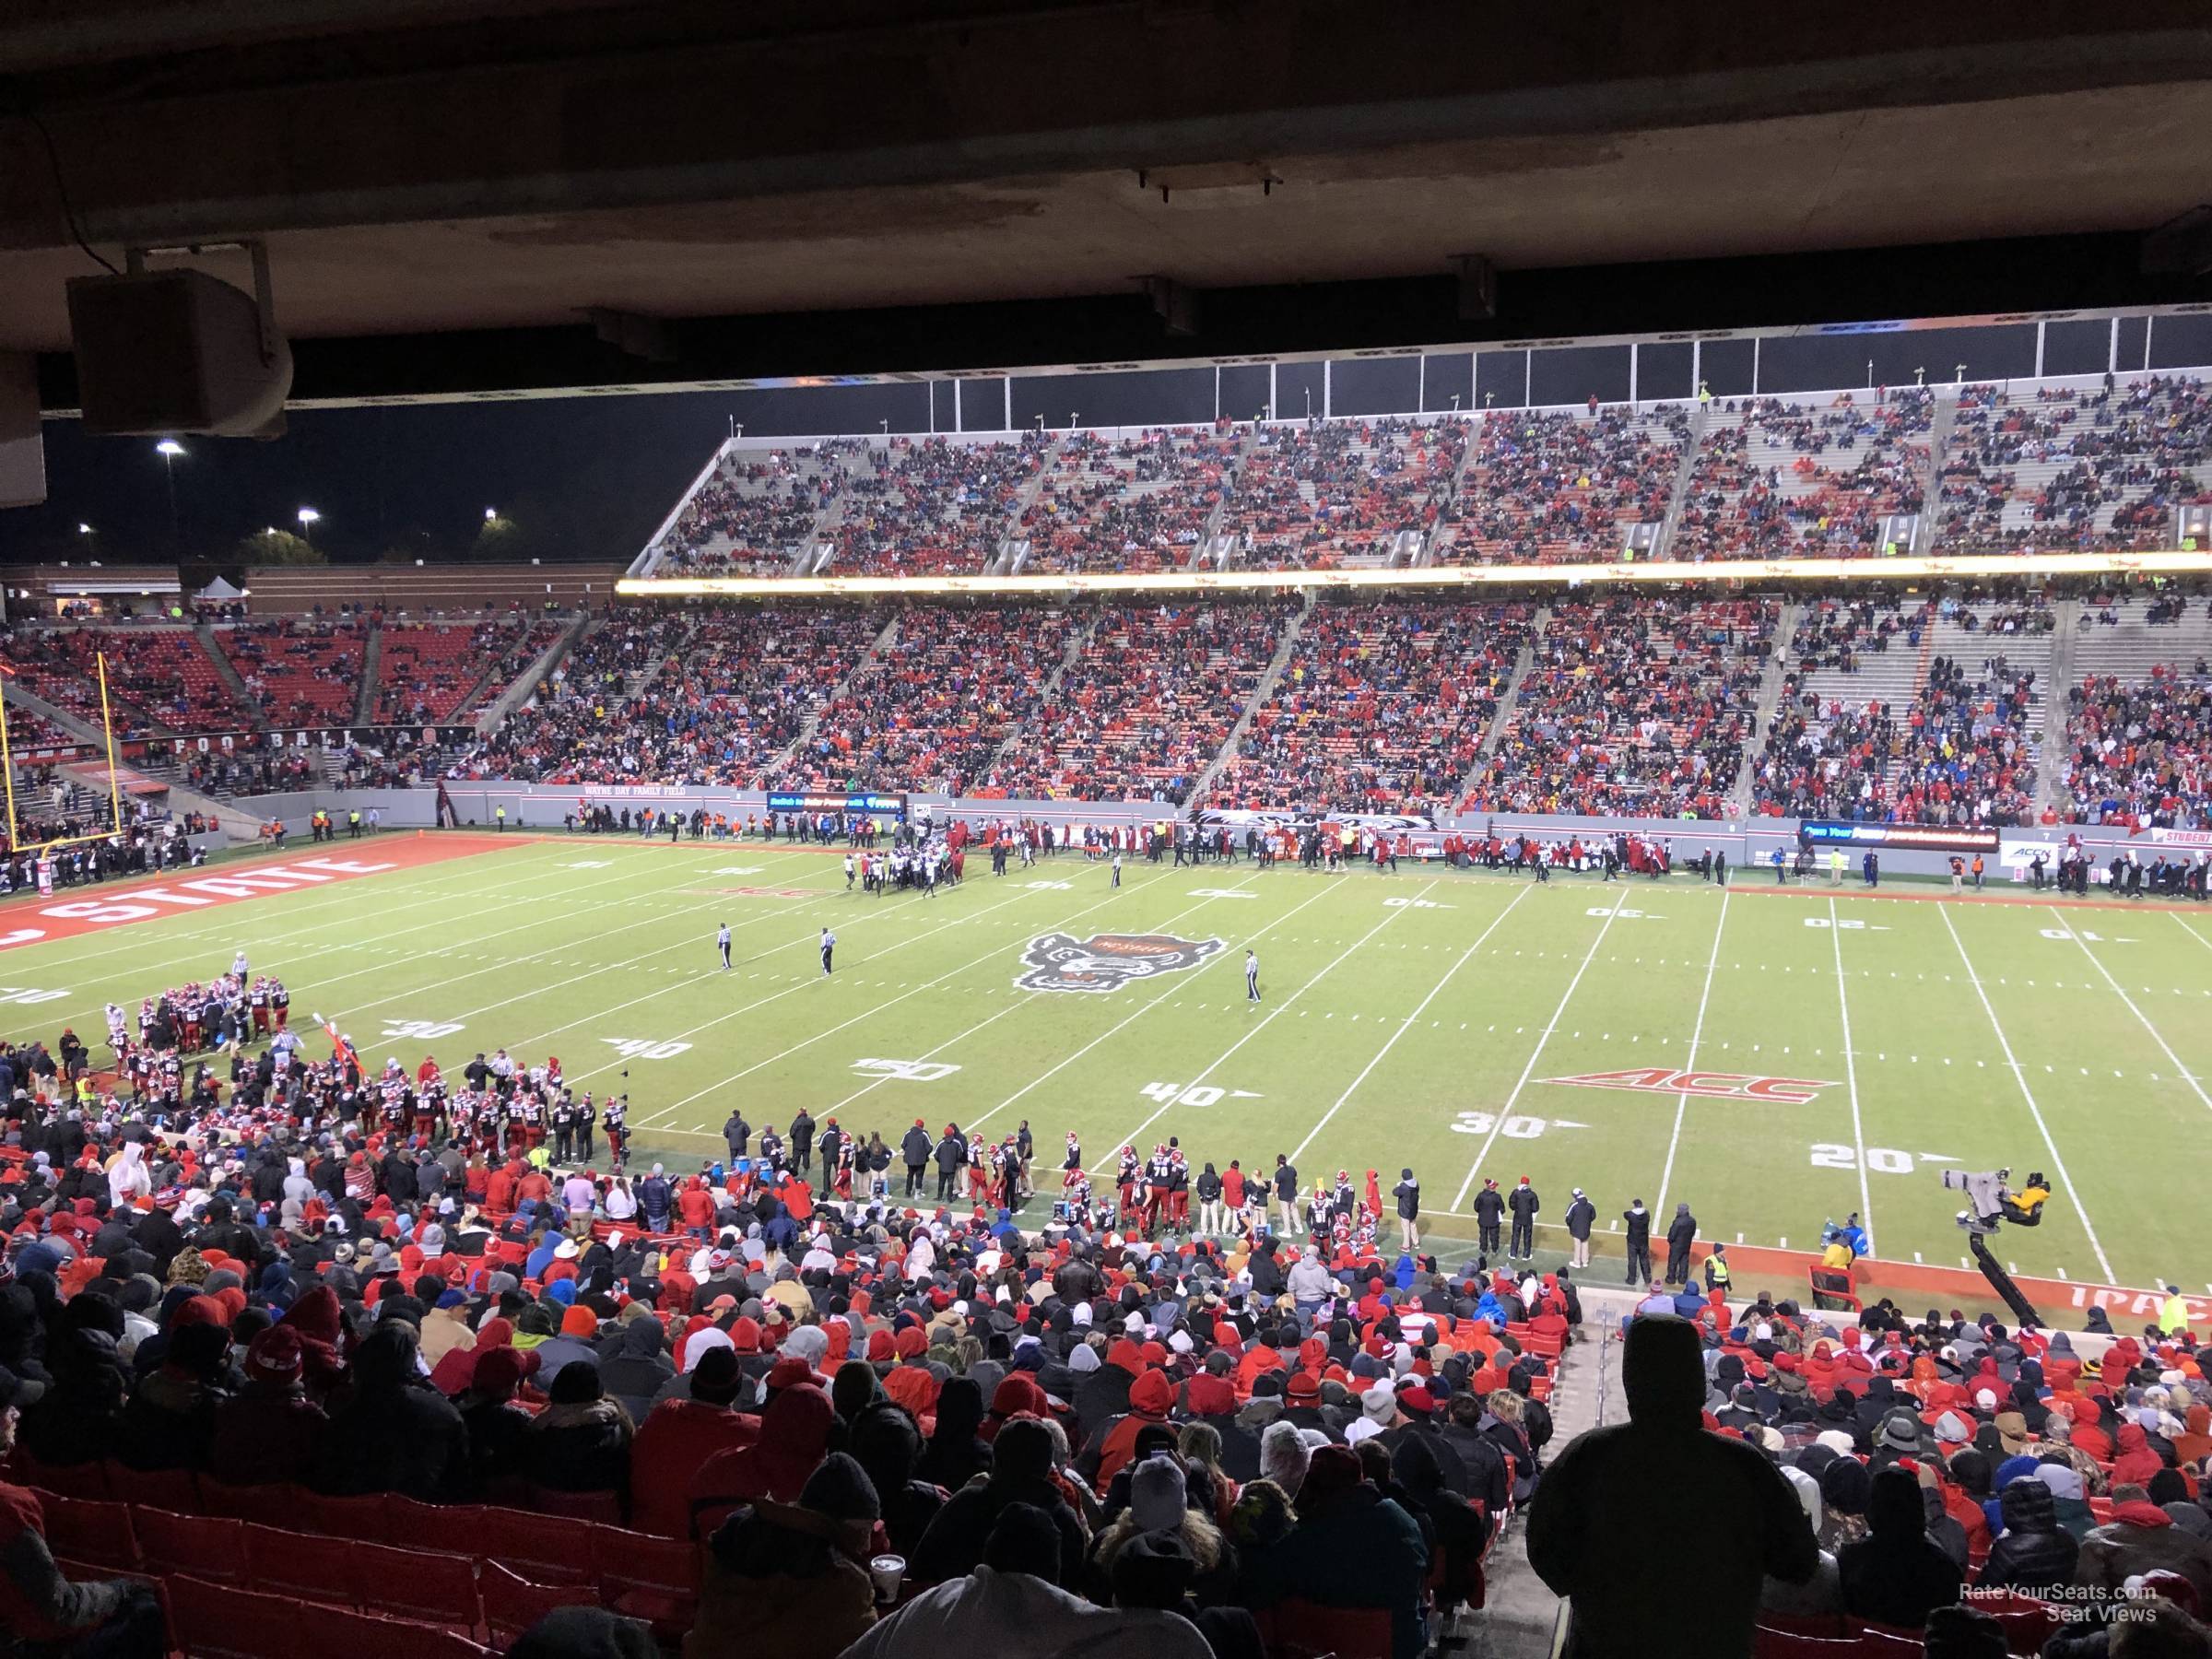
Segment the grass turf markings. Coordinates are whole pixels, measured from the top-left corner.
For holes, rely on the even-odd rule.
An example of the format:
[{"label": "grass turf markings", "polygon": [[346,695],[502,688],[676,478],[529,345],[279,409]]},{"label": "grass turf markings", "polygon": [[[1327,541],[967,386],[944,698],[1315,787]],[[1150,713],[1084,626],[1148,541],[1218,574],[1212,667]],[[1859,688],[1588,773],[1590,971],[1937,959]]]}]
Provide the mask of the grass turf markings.
[{"label": "grass turf markings", "polygon": [[1535,887],[1534,883],[1524,886],[1490,921],[1478,936],[1455,959],[1409,1015],[1402,1020],[1354,1079],[1289,1155],[1294,1165],[1407,1031],[1413,1029],[1419,1018],[1496,930]]},{"label": "grass turf markings", "polygon": [[2212,1111],[2212,1100],[2195,1077],[2182,1061],[2155,1025],[2129,995],[2100,958],[2091,949],[2088,941],[2065,921],[2062,913],[2053,909],[2053,913],[2068,936],[2072,938],[2151,1037],[2207,1111]]},{"label": "grass turf markings", "polygon": [[1860,1224],[1867,1238],[1867,1253],[1872,1255],[1876,1240],[1868,1175],[1869,1161],[1865,1144],[1850,1017],[1847,982],[1841,947],[1842,930],[1834,896],[1829,900],[1830,941],[1834,955],[1846,1080],[1861,1193]]},{"label": "grass turf markings", "polygon": [[[1695,1071],[1697,1052],[1702,1034],[1727,921],[1730,889],[1723,888],[1712,949],[1708,962],[1683,1070],[1687,1073]],[[1663,1217],[1670,1214],[1666,1207],[1676,1159],[1690,1097],[1686,1089],[1679,1094],[1653,1212]]]},{"label": "grass turf markings", "polygon": [[[1300,984],[1186,1085],[1186,1090],[1203,1086],[1209,1077],[1310,990],[1366,943],[1410,911],[1411,905],[1391,908],[1389,914]],[[1116,1145],[1135,1145],[1146,1132],[1173,1107],[1173,1100],[1159,1106]],[[1426,897],[1438,884],[1432,878],[1416,895],[1417,900]],[[1109,1165],[1103,1162],[1094,1167],[1092,1173],[1102,1172]]]},{"label": "grass turf markings", "polygon": [[1969,979],[1989,1019],[1996,1041],[2053,1160],[2053,1167],[2077,1212],[2107,1283],[2113,1282],[2113,1271],[2087,1211],[2030,1086],[2025,1069],[2018,1064],[1993,1005],[1947,909],[1938,906],[1937,913],[1957,949]]},{"label": "grass turf markings", "polygon": [[[983,953],[935,978],[877,1005],[846,1020],[813,1035],[669,1105],[644,1121],[640,1126],[653,1126],[664,1123],[682,1107],[738,1081],[746,1077],[877,1014],[888,1007],[901,1003],[996,957],[1007,947],[996,944]],[[1164,871],[1129,888],[1111,888],[1105,897],[1051,924],[1046,931],[1061,931],[1078,918],[1114,901],[1124,892],[1134,895],[1166,877]],[[1026,888],[1012,897],[968,917],[960,918],[889,948],[894,950],[954,926],[959,926],[1036,896],[1041,889]],[[724,1015],[682,1035],[692,1035],[734,1016]],[[788,990],[762,1001],[772,1001],[792,992]]]},{"label": "grass turf markings", "polygon": [[1469,1192],[1506,1122],[1511,1117],[1547,1045],[1587,970],[1595,958],[1614,923],[1619,918],[1629,890],[1625,886],[1616,898],[1555,1009],[1550,1021],[1543,1028],[1515,1084],[1496,1114],[1496,1121],[1484,1139],[1451,1206],[1453,1212],[1461,1211]]}]

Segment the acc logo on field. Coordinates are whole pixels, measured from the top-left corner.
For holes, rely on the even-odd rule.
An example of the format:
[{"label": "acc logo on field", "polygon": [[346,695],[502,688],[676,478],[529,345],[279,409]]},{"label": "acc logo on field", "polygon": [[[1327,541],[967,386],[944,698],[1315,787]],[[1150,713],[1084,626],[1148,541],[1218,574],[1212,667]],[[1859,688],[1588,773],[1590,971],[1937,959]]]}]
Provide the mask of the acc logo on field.
[{"label": "acc logo on field", "polygon": [[1834,1082],[1655,1067],[1628,1069],[1539,1080],[1555,1085],[1641,1091],[1669,1095],[1799,1104],[1812,1102],[1819,1090],[1838,1086]]},{"label": "acc logo on field", "polygon": [[1129,982],[1194,968],[1224,947],[1221,939],[1188,940],[1163,935],[1099,934],[1080,941],[1066,933],[1052,933],[1031,940],[1021,958],[1029,971],[1015,982],[1020,989],[1109,994]]}]

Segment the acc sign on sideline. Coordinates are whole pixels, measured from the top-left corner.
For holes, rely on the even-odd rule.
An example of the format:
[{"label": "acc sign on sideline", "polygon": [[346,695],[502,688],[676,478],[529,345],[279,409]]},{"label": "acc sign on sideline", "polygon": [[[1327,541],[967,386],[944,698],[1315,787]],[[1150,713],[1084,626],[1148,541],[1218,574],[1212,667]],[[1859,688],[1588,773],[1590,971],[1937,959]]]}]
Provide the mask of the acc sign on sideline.
[{"label": "acc sign on sideline", "polygon": [[1811,1102],[1822,1089],[1836,1086],[1826,1081],[1651,1067],[1620,1070],[1540,1080],[1551,1084],[1588,1088],[1636,1090],[1667,1095],[1800,1104]]},{"label": "acc sign on sideline", "polygon": [[0,929],[0,949],[74,936],[103,928],[237,900],[259,898],[396,869],[404,862],[317,857],[252,867],[234,875],[200,877],[120,888],[91,897],[45,902],[23,913],[35,920]]}]

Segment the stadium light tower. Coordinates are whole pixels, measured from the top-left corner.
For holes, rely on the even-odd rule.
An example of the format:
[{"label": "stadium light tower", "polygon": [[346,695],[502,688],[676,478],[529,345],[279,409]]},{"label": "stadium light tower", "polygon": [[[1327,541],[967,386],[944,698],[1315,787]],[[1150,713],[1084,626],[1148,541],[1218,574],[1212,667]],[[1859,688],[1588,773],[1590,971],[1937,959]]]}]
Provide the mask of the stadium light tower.
[{"label": "stadium light tower", "polygon": [[181,549],[180,522],[174,484],[173,463],[176,458],[187,453],[183,446],[174,439],[164,439],[158,442],[155,449],[163,457],[171,531],[172,557]]},{"label": "stadium light tower", "polygon": [[312,546],[313,525],[319,522],[322,515],[313,507],[302,506],[298,510],[297,518],[311,547]]},{"label": "stadium light tower", "polygon": [[499,516],[496,508],[488,505],[484,511],[484,518],[488,523],[497,521]]}]

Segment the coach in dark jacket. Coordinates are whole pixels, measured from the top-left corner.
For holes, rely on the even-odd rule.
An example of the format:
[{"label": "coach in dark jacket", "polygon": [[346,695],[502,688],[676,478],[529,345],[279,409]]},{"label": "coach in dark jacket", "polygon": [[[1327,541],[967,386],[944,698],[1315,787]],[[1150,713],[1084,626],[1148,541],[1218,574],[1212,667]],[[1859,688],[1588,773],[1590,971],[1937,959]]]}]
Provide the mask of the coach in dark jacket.
[{"label": "coach in dark jacket", "polygon": [[924,1172],[930,1159],[933,1145],[922,1119],[916,1119],[900,1142],[900,1150],[907,1175],[906,1196],[919,1196],[923,1192]]},{"label": "coach in dark jacket", "polygon": [[1688,1284],[1691,1249],[1697,1235],[1697,1224],[1687,1203],[1678,1203],[1675,1215],[1666,1230],[1667,1256],[1665,1281],[1671,1284]]}]

